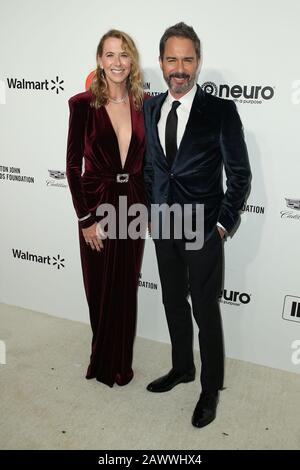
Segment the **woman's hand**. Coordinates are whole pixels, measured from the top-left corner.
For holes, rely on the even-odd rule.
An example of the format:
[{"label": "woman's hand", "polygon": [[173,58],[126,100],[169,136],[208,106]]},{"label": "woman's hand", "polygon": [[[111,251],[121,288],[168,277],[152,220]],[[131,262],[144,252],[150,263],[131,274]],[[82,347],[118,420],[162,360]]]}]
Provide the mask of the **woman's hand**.
[{"label": "woman's hand", "polygon": [[103,243],[97,232],[97,223],[94,223],[92,226],[85,228],[82,229],[82,231],[84,238],[86,242],[90,247],[91,249],[96,250],[99,252],[103,249]]}]

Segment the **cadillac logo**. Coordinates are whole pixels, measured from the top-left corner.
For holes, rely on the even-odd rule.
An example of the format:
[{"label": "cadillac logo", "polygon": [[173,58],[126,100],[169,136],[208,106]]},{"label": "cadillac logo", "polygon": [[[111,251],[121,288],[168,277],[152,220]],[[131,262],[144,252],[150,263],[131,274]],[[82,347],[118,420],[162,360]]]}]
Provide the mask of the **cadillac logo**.
[{"label": "cadillac logo", "polygon": [[285,198],[287,207],[295,210],[300,210],[300,200],[296,199],[291,199]]},{"label": "cadillac logo", "polygon": [[49,170],[48,168],[49,177],[51,177],[46,180],[46,185],[50,187],[59,187],[66,188],[67,186],[66,178],[66,171],[54,170]]},{"label": "cadillac logo", "polygon": [[49,176],[55,179],[65,179],[66,177],[66,173],[65,171],[53,170],[48,170],[49,172]]}]

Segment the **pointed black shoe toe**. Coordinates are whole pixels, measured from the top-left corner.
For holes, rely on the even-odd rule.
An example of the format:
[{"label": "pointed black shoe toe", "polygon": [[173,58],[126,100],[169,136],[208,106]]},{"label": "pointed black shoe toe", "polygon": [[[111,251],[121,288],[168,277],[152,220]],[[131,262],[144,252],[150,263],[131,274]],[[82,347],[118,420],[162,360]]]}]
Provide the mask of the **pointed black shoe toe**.
[{"label": "pointed black shoe toe", "polygon": [[202,392],[195,408],[192,418],[192,422],[193,426],[200,428],[206,426],[214,420],[216,416],[216,412],[218,401],[218,396],[219,396],[218,392],[214,393],[206,392]]},{"label": "pointed black shoe toe", "polygon": [[185,373],[178,373],[172,369],[168,374],[157,379],[152,382],[147,386],[147,390],[151,392],[158,393],[166,392],[172,389],[177,385],[181,383],[187,383],[195,380],[195,367],[189,371]]}]

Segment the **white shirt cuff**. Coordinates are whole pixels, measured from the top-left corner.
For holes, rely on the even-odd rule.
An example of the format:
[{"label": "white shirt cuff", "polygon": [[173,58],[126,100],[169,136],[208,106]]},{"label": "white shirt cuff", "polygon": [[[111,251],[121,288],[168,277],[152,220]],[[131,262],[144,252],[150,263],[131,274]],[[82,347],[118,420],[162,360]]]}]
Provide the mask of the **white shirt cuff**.
[{"label": "white shirt cuff", "polygon": [[218,221],[217,223],[218,228],[219,226],[227,235],[227,231]]}]

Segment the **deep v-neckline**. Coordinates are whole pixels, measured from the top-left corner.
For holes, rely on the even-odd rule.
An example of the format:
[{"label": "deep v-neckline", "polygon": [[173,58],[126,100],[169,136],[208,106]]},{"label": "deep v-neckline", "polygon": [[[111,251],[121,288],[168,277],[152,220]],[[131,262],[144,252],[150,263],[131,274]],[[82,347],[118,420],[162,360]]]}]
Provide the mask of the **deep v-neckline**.
[{"label": "deep v-neckline", "polygon": [[124,166],[122,163],[119,142],[118,137],[109,114],[105,106],[102,106],[105,110],[108,120],[112,129],[117,145],[119,159],[119,163],[123,171],[125,168],[129,154],[132,141],[133,133],[133,121],[132,110],[132,106],[130,98],[129,99],[130,116],[131,124],[131,135],[127,152],[124,162]]}]

